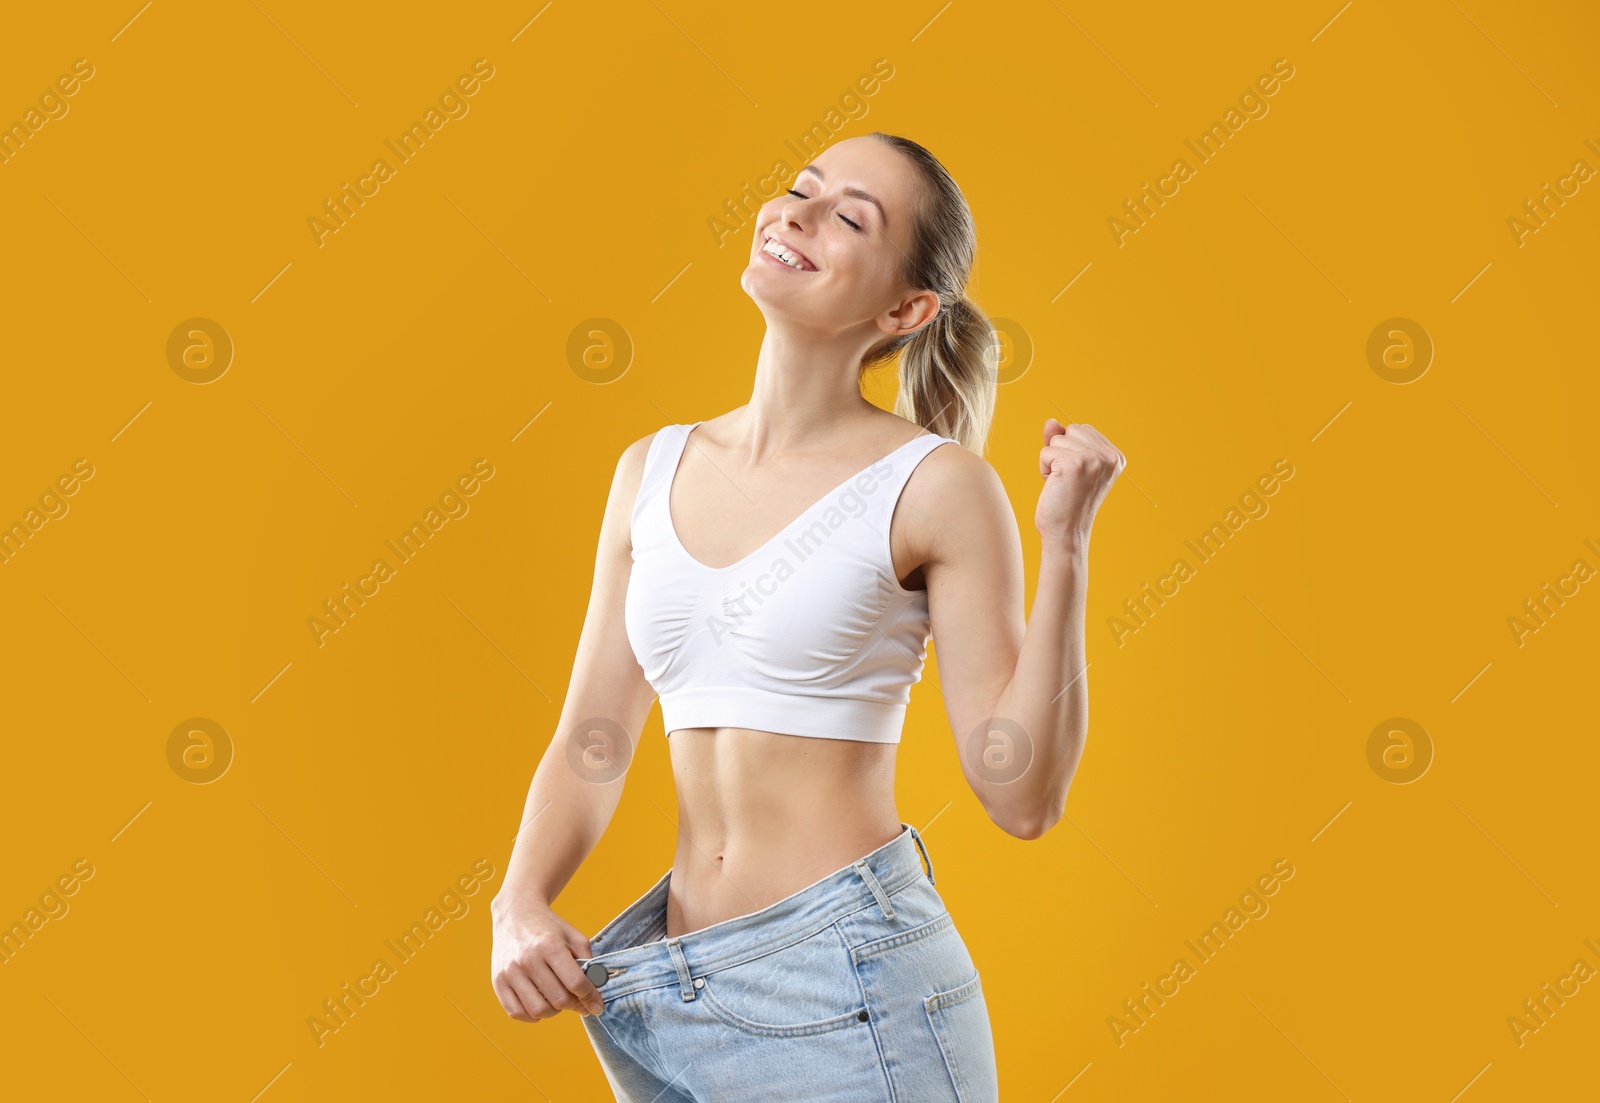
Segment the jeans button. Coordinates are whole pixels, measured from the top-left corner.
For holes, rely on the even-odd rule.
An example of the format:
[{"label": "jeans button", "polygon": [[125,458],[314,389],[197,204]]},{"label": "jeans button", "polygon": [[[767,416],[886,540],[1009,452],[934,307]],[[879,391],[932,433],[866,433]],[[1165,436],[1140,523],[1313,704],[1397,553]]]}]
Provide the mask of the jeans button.
[{"label": "jeans button", "polygon": [[603,963],[592,962],[583,969],[586,975],[593,985],[597,988],[603,987],[609,976],[607,968]]}]

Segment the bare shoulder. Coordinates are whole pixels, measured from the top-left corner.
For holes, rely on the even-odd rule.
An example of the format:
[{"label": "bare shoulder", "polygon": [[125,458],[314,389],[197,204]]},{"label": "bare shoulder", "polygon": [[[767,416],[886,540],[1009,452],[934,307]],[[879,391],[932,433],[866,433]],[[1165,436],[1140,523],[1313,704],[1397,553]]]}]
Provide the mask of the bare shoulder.
[{"label": "bare shoulder", "polygon": [[615,466],[606,508],[607,520],[606,528],[612,535],[615,550],[621,552],[631,550],[631,512],[642,483],[647,456],[656,437],[661,430],[657,430],[628,444],[621,452]]},{"label": "bare shoulder", "polygon": [[637,475],[642,472],[647,454],[656,438],[666,427],[663,427],[635,440],[625,447],[619,457],[616,469],[621,473],[630,473]]},{"label": "bare shoulder", "polygon": [[612,490],[613,496],[631,502],[636,494],[641,483],[647,455],[660,429],[628,444],[621,452],[615,467]]},{"label": "bare shoulder", "polygon": [[909,518],[908,541],[919,563],[935,564],[962,557],[962,552],[1006,542],[1020,543],[1012,507],[1003,483],[990,462],[956,442],[935,446],[917,465],[902,492],[900,512]]}]

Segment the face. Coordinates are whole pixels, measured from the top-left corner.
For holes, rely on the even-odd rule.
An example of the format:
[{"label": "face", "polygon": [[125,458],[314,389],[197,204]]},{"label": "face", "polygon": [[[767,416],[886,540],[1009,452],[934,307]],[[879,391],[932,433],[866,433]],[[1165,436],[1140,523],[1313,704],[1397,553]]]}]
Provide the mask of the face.
[{"label": "face", "polygon": [[[912,238],[911,222],[918,170],[896,150],[876,139],[864,136],[847,139],[826,149],[791,181],[790,190],[765,203],[758,212],[749,263],[740,284],[769,318],[777,316],[831,333],[859,329],[870,344],[885,336],[913,331],[933,318],[938,298],[932,291],[906,287],[900,275]],[[792,266],[767,251],[776,236],[786,247]]]}]

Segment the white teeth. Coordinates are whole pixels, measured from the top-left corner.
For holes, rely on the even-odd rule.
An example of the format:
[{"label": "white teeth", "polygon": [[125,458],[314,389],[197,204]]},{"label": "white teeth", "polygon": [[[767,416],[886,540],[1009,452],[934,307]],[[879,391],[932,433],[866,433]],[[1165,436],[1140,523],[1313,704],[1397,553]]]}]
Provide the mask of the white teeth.
[{"label": "white teeth", "polygon": [[762,250],[798,270],[805,270],[793,253],[783,247],[781,243],[774,240],[770,240],[763,245]]}]

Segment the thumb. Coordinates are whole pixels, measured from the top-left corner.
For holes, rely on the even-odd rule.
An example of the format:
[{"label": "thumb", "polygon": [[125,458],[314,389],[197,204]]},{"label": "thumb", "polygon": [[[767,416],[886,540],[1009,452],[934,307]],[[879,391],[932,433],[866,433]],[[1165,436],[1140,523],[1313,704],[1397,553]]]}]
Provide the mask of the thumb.
[{"label": "thumb", "polygon": [[1047,447],[1055,437],[1065,432],[1065,427],[1062,423],[1051,416],[1046,422],[1044,426],[1044,442]]}]

